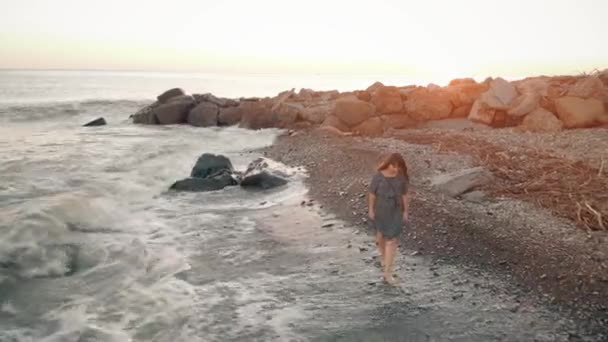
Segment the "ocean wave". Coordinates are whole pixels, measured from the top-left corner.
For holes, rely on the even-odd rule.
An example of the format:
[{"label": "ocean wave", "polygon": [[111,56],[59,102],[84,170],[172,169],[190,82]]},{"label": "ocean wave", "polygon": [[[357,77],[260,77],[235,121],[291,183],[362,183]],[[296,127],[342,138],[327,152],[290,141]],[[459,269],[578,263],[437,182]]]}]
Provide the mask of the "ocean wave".
[{"label": "ocean wave", "polygon": [[142,107],[152,102],[151,101],[139,100],[130,100],[126,99],[122,100],[90,99],[90,100],[67,102],[54,102],[27,104],[18,104],[0,105],[0,120],[11,122],[25,122],[45,120],[68,119],[82,115],[91,116],[105,116],[120,115],[127,117]]}]

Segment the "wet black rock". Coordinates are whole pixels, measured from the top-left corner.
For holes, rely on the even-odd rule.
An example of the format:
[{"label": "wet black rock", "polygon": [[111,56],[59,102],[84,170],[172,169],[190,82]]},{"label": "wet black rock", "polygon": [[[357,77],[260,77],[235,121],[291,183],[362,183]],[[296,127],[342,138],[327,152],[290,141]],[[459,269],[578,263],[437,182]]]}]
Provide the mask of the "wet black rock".
[{"label": "wet black rock", "polygon": [[279,170],[271,168],[271,162],[264,158],[259,158],[251,162],[243,176],[241,183],[242,187],[250,188],[269,189],[282,186],[288,183],[286,174]]},{"label": "wet black rock", "polygon": [[215,191],[223,189],[228,186],[233,186],[238,185],[237,181],[233,177],[231,173],[226,171],[223,171],[207,178],[191,177],[176,182],[169,188],[172,190],[181,191],[200,192]]},{"label": "wet black rock", "polygon": [[217,155],[205,153],[199,157],[195,165],[192,169],[190,177],[201,178],[206,178],[224,171],[228,171],[231,174],[233,170],[233,166],[230,160],[226,157],[221,155]]},{"label": "wet black rock", "polygon": [[107,124],[106,120],[102,117],[100,117],[82,126],[87,127],[98,126],[102,126]]}]

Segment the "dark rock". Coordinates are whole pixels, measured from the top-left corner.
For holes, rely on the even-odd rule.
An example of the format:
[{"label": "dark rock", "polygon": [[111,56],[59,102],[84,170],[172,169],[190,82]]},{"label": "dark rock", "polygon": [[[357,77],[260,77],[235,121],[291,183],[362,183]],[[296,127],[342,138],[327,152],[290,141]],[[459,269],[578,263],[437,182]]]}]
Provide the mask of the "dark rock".
[{"label": "dark rock", "polygon": [[97,126],[102,126],[107,124],[106,120],[102,117],[100,117],[82,126],[86,127]]},{"label": "dark rock", "polygon": [[232,173],[233,169],[232,163],[227,157],[220,155],[215,155],[206,153],[199,157],[196,163],[191,172],[191,177],[202,178],[206,178],[223,171],[227,171]]},{"label": "dark rock", "polygon": [[239,107],[229,107],[225,108],[220,108],[218,119],[218,126],[230,126],[238,124],[241,120],[242,114],[242,109]]},{"label": "dark rock", "polygon": [[172,98],[166,103],[160,105],[152,110],[157,119],[159,124],[176,124],[185,123],[187,120],[188,114],[193,107],[195,103],[193,97],[186,95],[181,96],[177,96]]},{"label": "dark rock", "polygon": [[244,174],[240,186],[256,188],[267,189],[278,187],[287,184],[287,175],[279,170],[271,168],[272,161],[264,158],[258,158],[249,165],[247,170]]},{"label": "dark rock", "polygon": [[158,102],[163,103],[167,102],[170,99],[179,96],[185,95],[185,92],[180,88],[175,88],[168,90],[163,93],[157,97]]},{"label": "dark rock", "polygon": [[232,177],[231,172],[223,171],[219,173],[207,178],[198,178],[194,177],[188,178],[175,182],[170,188],[171,190],[182,191],[198,192],[215,191],[220,190],[228,186],[233,186],[238,184],[236,180]]},{"label": "dark rock", "polygon": [[138,124],[150,124],[154,125],[159,124],[157,117],[154,113],[154,109],[158,107],[160,104],[159,102],[155,102],[141,109],[134,114],[129,117],[133,119],[133,123]]},{"label": "dark rock", "polygon": [[192,109],[188,115],[187,121],[190,125],[200,127],[212,127],[218,125],[218,119],[219,109],[217,105],[213,103],[207,102],[202,102]]},{"label": "dark rock", "polygon": [[223,108],[226,107],[234,107],[239,105],[239,101],[231,99],[218,97],[210,93],[204,94],[192,94],[197,104],[203,103],[204,102],[208,102],[216,105]]}]

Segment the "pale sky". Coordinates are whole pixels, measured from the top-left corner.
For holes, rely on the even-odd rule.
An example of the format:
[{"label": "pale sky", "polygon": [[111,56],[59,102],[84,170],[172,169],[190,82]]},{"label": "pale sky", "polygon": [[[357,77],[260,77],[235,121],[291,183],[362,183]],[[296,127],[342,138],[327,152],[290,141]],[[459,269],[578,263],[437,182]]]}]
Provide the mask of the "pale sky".
[{"label": "pale sky", "polygon": [[51,69],[97,69],[222,72],[285,72],[375,74],[400,74],[429,78],[495,75],[517,76],[587,72],[608,67],[608,0],[374,0],[310,0],[306,1],[270,0],[175,0],[171,1],[135,0],[0,0],[0,68]]}]

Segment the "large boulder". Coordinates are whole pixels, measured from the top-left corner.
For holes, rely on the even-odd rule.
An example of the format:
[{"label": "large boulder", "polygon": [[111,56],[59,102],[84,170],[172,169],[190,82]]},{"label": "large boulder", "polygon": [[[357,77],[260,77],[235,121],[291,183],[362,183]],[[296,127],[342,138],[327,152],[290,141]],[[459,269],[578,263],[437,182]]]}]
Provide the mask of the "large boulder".
[{"label": "large boulder", "polygon": [[518,96],[517,90],[514,85],[501,78],[491,80],[487,81],[489,85],[489,90],[483,93],[479,99],[473,104],[469,117],[470,120],[475,122],[498,127],[502,127],[514,124],[520,118],[515,116],[510,117],[507,113]]},{"label": "large boulder", "polygon": [[491,107],[487,104],[481,100],[477,100],[473,105],[469,114],[468,119],[472,121],[477,123],[481,123],[487,125],[492,125],[494,121],[496,114],[498,110]]},{"label": "large boulder", "polygon": [[376,112],[380,114],[392,114],[401,113],[403,109],[403,104],[399,90],[397,87],[389,86],[383,86],[376,89],[371,96],[371,101],[376,107]]},{"label": "large boulder", "polygon": [[480,98],[482,94],[488,90],[489,86],[483,83],[477,83],[473,80],[471,81],[465,81],[458,83],[451,84],[455,81],[452,81],[449,86],[444,88],[444,89],[449,95],[450,100],[455,108],[466,106],[471,106],[476,100]]},{"label": "large boulder", "polygon": [[380,82],[376,81],[378,82],[376,82],[369,86],[366,90],[368,93],[372,94],[378,89],[384,87],[384,84]]},{"label": "large boulder", "polygon": [[246,171],[243,175],[240,183],[242,187],[249,188],[262,189],[266,190],[284,185],[288,183],[288,175],[276,167],[277,163],[265,158],[259,158],[250,163]]},{"label": "large boulder", "polygon": [[277,122],[276,127],[283,128],[290,128],[294,127],[296,123],[301,119],[304,108],[300,103],[296,103],[282,102],[278,106],[271,109],[277,116]]},{"label": "large boulder", "polygon": [[513,101],[517,98],[518,94],[516,89],[514,85],[505,80],[501,78],[498,78],[493,80],[489,83],[490,89],[486,92],[481,95],[480,100],[482,101],[492,108],[502,110],[508,110],[510,107]]},{"label": "large boulder", "polygon": [[592,98],[603,100],[605,95],[606,90],[602,81],[598,76],[593,75],[581,79],[574,84],[569,90],[567,94],[568,96],[577,97],[585,99]]},{"label": "large boulder", "polygon": [[384,132],[384,124],[383,120],[379,117],[372,117],[352,128],[352,132],[356,134],[367,136],[381,136]]},{"label": "large boulder", "polygon": [[100,117],[83,125],[84,127],[101,126],[105,125],[107,124],[106,120],[102,117]]},{"label": "large boulder", "polygon": [[311,103],[301,111],[301,118],[305,121],[310,122],[315,124],[319,124],[323,122],[332,112],[334,108],[334,103],[327,101],[321,101],[319,102]]},{"label": "large boulder", "polygon": [[454,108],[450,116],[452,118],[467,118],[469,115],[472,109],[473,105],[471,104],[467,104]]},{"label": "large boulder", "polygon": [[539,107],[540,97],[538,94],[529,93],[521,95],[512,102],[511,107],[507,112],[510,115],[516,117],[522,117],[534,111]]},{"label": "large boulder", "polygon": [[168,90],[161,94],[157,96],[157,99],[159,103],[165,103],[172,98],[185,95],[185,91],[180,88],[174,88]]},{"label": "large boulder", "polygon": [[153,109],[153,112],[160,124],[164,125],[185,123],[187,119],[188,114],[195,104],[194,100],[191,96],[185,95],[177,96],[170,99],[165,103]]},{"label": "large boulder", "polygon": [[239,107],[241,111],[242,115],[240,123],[240,127],[250,129],[260,129],[277,127],[278,119],[277,113],[272,110],[272,100],[268,99],[262,99],[257,101],[241,101]]},{"label": "large boulder", "polygon": [[516,88],[520,94],[529,94],[536,95],[540,97],[545,97],[549,95],[549,83],[546,79],[542,78],[532,78],[528,79],[517,82]]},{"label": "large boulder", "polygon": [[449,86],[458,86],[470,84],[477,84],[477,82],[472,78],[461,78],[459,79],[454,79],[449,82]]},{"label": "large boulder", "polygon": [[451,197],[458,197],[470,191],[485,185],[492,181],[493,178],[492,173],[482,167],[476,167],[474,168],[461,170],[456,172],[444,174],[436,176],[431,179],[431,184],[441,192]]},{"label": "large boulder", "polygon": [[358,125],[375,114],[375,107],[373,104],[359,100],[356,98],[339,98],[335,103],[333,115],[335,116],[350,127]]},{"label": "large boulder", "polygon": [[398,114],[394,115],[384,115],[380,117],[383,123],[384,132],[390,129],[400,129],[416,127],[418,122],[414,120],[409,116],[405,114]]},{"label": "large boulder", "polygon": [[175,182],[170,188],[171,190],[180,191],[201,192],[221,190],[228,186],[234,186],[239,184],[233,177],[231,173],[226,171],[223,171],[205,178],[191,177]]},{"label": "large boulder", "polygon": [[520,128],[525,131],[534,132],[560,132],[563,128],[563,123],[552,113],[542,108],[538,108],[524,118]]},{"label": "large boulder", "polygon": [[188,115],[187,122],[191,125],[199,127],[212,127],[218,125],[218,121],[219,109],[217,105],[213,103],[209,102],[202,102],[192,109]]},{"label": "large boulder", "polygon": [[564,124],[564,128],[575,128],[592,127],[596,125],[608,123],[608,115],[605,110],[604,105],[602,101],[594,98],[584,99],[583,98],[567,96],[557,99],[555,103],[557,114],[560,119]]},{"label": "large boulder", "polygon": [[233,166],[230,160],[226,157],[221,155],[217,155],[206,153],[199,157],[196,163],[191,172],[190,177],[199,178],[206,178],[215,174],[226,171],[227,172],[233,172]]},{"label": "large boulder", "polygon": [[239,101],[231,99],[225,98],[216,97],[216,96],[210,93],[203,94],[192,94],[197,104],[201,103],[206,102],[212,103],[221,108],[238,106]]},{"label": "large boulder", "polygon": [[324,127],[332,127],[342,132],[348,132],[350,131],[350,127],[335,116],[331,115],[324,120],[324,121],[321,126]]},{"label": "large boulder", "polygon": [[412,119],[419,121],[424,121],[444,119],[450,117],[453,107],[449,93],[441,89],[433,91],[430,91],[425,88],[417,88],[416,90],[412,91],[407,95],[407,99],[404,104],[405,111]]},{"label": "large boulder", "polygon": [[154,113],[154,109],[160,105],[160,102],[155,102],[141,109],[134,114],[130,116],[135,124],[149,124],[154,125],[159,124],[157,117]]},{"label": "large boulder", "polygon": [[220,108],[218,118],[218,126],[230,126],[238,124],[241,120],[242,114],[242,109],[239,107],[228,107],[224,108]]},{"label": "large boulder", "polygon": [[272,99],[273,103],[271,110],[276,111],[281,104],[289,99],[295,95],[295,88],[289,91],[285,91],[278,94],[276,97]]},{"label": "large boulder", "polygon": [[360,100],[364,101],[369,102],[372,100],[372,96],[371,96],[370,92],[369,92],[365,90],[354,91],[355,96]]}]

